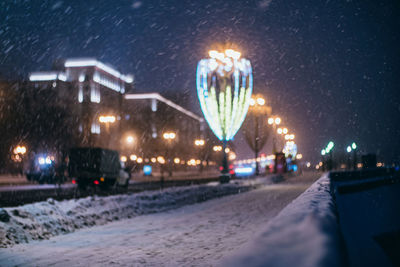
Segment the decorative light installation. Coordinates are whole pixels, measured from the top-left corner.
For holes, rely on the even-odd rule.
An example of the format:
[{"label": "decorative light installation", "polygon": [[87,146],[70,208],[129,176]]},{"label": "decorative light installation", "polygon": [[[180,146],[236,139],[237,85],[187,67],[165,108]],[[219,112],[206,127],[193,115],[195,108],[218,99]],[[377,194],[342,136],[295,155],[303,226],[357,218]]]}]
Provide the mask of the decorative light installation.
[{"label": "decorative light installation", "polygon": [[200,60],[197,67],[197,91],[200,104],[203,113],[206,120],[216,136],[222,141],[227,141],[232,140],[242,124],[246,116],[249,106],[252,93],[253,83],[252,70],[250,61],[244,58],[240,58],[241,53],[228,48],[224,53],[213,50],[209,52],[210,58]]},{"label": "decorative light installation", "polygon": [[228,48],[224,53],[213,50],[209,51],[209,58],[200,60],[197,67],[196,80],[198,97],[202,111],[207,122],[214,133],[223,143],[223,157],[221,182],[225,182],[229,181],[229,171],[225,149],[227,145],[227,141],[232,140],[244,121],[250,104],[253,86],[252,68],[249,60],[241,57],[241,53]]},{"label": "decorative light installation", "polygon": [[292,141],[287,141],[283,149],[283,153],[285,153],[285,155],[287,158],[290,154],[293,157],[295,157],[297,153],[297,145]]}]

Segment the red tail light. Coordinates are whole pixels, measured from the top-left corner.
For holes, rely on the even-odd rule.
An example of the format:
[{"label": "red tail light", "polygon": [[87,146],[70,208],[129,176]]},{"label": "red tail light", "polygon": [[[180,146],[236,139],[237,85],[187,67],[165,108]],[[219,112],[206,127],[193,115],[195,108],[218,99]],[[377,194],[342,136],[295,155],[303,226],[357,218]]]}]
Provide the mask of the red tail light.
[{"label": "red tail light", "polygon": [[222,165],[221,167],[220,165],[219,170],[222,171],[223,169]]},{"label": "red tail light", "polygon": [[74,180],[72,180],[72,184],[76,184],[76,181]]},{"label": "red tail light", "polygon": [[230,170],[229,173],[232,175],[235,173],[234,170]]},{"label": "red tail light", "polygon": [[94,183],[96,185],[100,184],[99,183],[99,181],[95,180]]}]

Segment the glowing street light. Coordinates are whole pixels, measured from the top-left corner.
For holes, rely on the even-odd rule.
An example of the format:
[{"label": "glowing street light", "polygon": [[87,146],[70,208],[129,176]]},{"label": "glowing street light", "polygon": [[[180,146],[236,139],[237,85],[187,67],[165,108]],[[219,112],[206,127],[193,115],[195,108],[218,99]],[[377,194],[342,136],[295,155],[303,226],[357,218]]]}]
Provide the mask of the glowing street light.
[{"label": "glowing street light", "polygon": [[353,142],[351,146],[351,147],[354,151],[357,147],[356,143]]},{"label": "glowing street light", "polygon": [[217,152],[222,151],[222,146],[214,146],[213,149],[213,151]]},{"label": "glowing street light", "polygon": [[164,157],[160,156],[158,157],[157,158],[157,162],[159,162],[161,164],[165,164],[166,161],[165,161]]},{"label": "glowing street light", "polygon": [[[357,146],[355,142],[353,142],[350,147],[349,145],[347,148],[347,152],[349,152],[349,154],[352,150],[353,152],[353,169],[356,170],[357,168],[357,151],[356,153]],[[350,154],[348,158],[348,164],[350,169]]]},{"label": "glowing street light", "polygon": [[[231,141],[241,126],[246,116],[250,103],[253,87],[253,83],[252,68],[249,60],[241,57],[241,53],[232,49],[228,49],[223,52],[219,52],[215,50],[208,51],[210,58],[199,60],[197,67],[196,78],[197,92],[201,109],[207,122],[212,130],[219,140],[223,141],[223,151],[226,147],[228,141]],[[230,178],[226,153],[224,153],[222,167],[221,182],[227,182]]]},{"label": "glowing street light", "polygon": [[333,148],[334,147],[334,143],[331,141],[330,141],[327,146],[325,150],[326,150],[327,153],[331,153],[330,152]]},{"label": "glowing street light", "polygon": [[98,119],[100,123],[104,124],[106,128],[106,134],[107,138],[106,143],[108,145],[110,141],[111,136],[110,131],[110,124],[111,124],[115,123],[116,119],[116,117],[112,115],[100,115]]},{"label": "glowing street light", "polygon": [[281,134],[285,134],[285,136],[288,132],[288,129],[286,128],[278,128],[277,131],[277,133],[281,135]]},{"label": "glowing street light", "polygon": [[[276,127],[281,124],[282,121],[280,117],[276,116],[271,116],[273,117],[269,117],[267,121],[269,125],[271,125],[273,128],[274,133],[276,128]],[[273,154],[277,152],[276,145],[276,139],[274,135],[273,140],[273,147],[272,152]],[[276,133],[281,134],[280,132],[282,131],[283,134],[283,128]]]},{"label": "glowing street light", "polygon": [[[245,135],[245,139],[250,148],[254,153],[256,159],[259,153],[266,143],[270,133],[268,128],[266,124],[265,118],[270,115],[272,110],[270,106],[266,104],[266,100],[262,94],[253,94],[247,116],[244,122],[243,127],[243,134]],[[258,176],[260,172],[259,164],[260,163],[256,162],[255,171],[255,175]]]},{"label": "glowing street light", "polygon": [[294,134],[286,134],[285,136],[285,140],[294,140],[295,136]]},{"label": "glowing street light", "polygon": [[[321,155],[324,156],[325,154],[329,154],[330,157],[329,160],[326,161],[328,170],[331,170],[333,167],[332,150],[334,146],[334,142],[332,141],[330,141],[326,147],[326,148],[321,151]],[[323,168],[325,165],[324,163]],[[325,169],[324,167],[323,169]]]},{"label": "glowing street light", "polygon": [[198,146],[204,146],[205,142],[203,139],[196,139],[195,141],[195,145]]},{"label": "glowing street light", "polygon": [[15,147],[13,151],[15,155],[16,154],[20,154],[23,155],[25,154],[27,150],[25,146],[19,146]]},{"label": "glowing street light", "polygon": [[132,136],[128,136],[126,137],[126,141],[128,144],[132,144],[134,141],[134,137]]},{"label": "glowing street light", "polygon": [[[166,161],[168,164],[167,163],[168,167],[169,176],[172,176],[172,168],[170,165],[171,161],[170,156],[170,148],[168,148],[172,145],[172,141],[176,138],[176,133],[174,132],[165,132],[163,135],[163,137],[166,141],[167,139],[168,144],[166,148],[166,154],[165,152],[166,159],[167,161],[164,160],[163,163],[161,162],[157,159],[160,164],[164,164]],[[161,175],[163,178],[163,169],[160,170],[162,170],[161,173],[162,173]]]},{"label": "glowing street light", "polygon": [[259,98],[258,97],[256,101],[257,103],[257,104],[261,106],[265,105],[265,99],[260,97]]},{"label": "glowing street light", "polygon": [[20,163],[21,163],[20,169],[21,175],[23,172],[23,160],[24,156],[27,151],[27,149],[26,147],[22,145],[19,145],[14,148],[12,157],[11,157],[13,161]]},{"label": "glowing street light", "polygon": [[163,134],[163,138],[169,141],[170,140],[171,140],[175,139],[176,135],[174,132],[167,132]]},{"label": "glowing street light", "polygon": [[103,115],[99,117],[99,122],[102,123],[114,123],[116,121],[116,117],[112,115]]},{"label": "glowing street light", "polygon": [[[196,139],[195,141],[195,145],[198,149],[198,155],[202,162],[206,156],[206,152],[204,148],[205,142],[205,140],[201,139]],[[200,174],[203,170],[203,166],[201,163],[199,170]]]}]

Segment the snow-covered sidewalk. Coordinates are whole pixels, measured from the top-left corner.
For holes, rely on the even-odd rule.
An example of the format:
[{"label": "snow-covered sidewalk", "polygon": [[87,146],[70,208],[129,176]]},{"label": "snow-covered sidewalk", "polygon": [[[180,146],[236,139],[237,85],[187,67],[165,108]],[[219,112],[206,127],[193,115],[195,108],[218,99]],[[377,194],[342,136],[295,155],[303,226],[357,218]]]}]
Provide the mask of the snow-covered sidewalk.
[{"label": "snow-covered sidewalk", "polygon": [[335,205],[332,197],[330,193],[330,181],[327,173],[316,182],[302,194],[285,208],[272,220],[268,224],[259,234],[255,239],[250,242],[240,251],[236,251],[226,256],[224,260],[218,265],[223,266],[249,266],[253,267],[260,266],[272,266],[277,267],[296,266],[300,267],[319,266],[329,267],[338,266],[343,266],[344,262],[340,238],[340,233]]},{"label": "snow-covered sidewalk", "polygon": [[[51,265],[64,266],[136,266],[140,265],[149,266],[206,266],[215,265],[221,258],[254,238],[279,211],[305,190],[310,184],[301,182],[297,183],[270,184],[252,191],[211,200],[198,204],[185,206],[177,209],[146,215],[140,216],[82,230],[66,235],[60,235],[44,241],[34,241],[27,244],[21,244],[0,251],[0,263],[7,265],[36,266],[47,266]],[[154,212],[158,210],[158,205],[154,205]]]},{"label": "snow-covered sidewalk", "polygon": [[254,180],[233,181],[229,184],[221,185],[215,182],[204,185],[170,188],[160,191],[147,191],[135,194],[124,194],[105,197],[100,197],[96,196],[70,200],[58,201],[51,199],[43,202],[39,202],[16,207],[0,209],[0,247],[4,247],[29,241],[47,239],[52,236],[73,232],[78,229],[90,227],[96,225],[102,225],[112,221],[134,217],[140,215],[159,212],[178,208],[182,206],[197,203],[211,199],[247,191],[268,183],[272,183],[272,177],[267,177]]}]

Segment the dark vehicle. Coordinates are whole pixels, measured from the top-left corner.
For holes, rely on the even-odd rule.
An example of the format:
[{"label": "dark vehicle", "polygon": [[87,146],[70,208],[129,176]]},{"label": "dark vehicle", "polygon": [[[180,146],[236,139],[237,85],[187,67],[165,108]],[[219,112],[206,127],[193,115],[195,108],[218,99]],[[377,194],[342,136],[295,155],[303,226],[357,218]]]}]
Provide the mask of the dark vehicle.
[{"label": "dark vehicle", "polygon": [[68,168],[69,176],[73,179],[73,183],[77,183],[79,188],[83,189],[90,185],[98,185],[105,188],[115,185],[115,184],[124,186],[128,186],[129,180],[129,174],[121,169],[121,166],[119,158],[119,154],[117,151],[100,148],[71,148],[69,154],[69,163]]},{"label": "dark vehicle", "polygon": [[28,180],[38,182],[39,184],[43,184],[47,183],[52,184],[60,184],[64,182],[66,178],[65,173],[64,162],[56,162],[54,156],[42,154],[39,154],[34,157],[31,162],[28,170],[26,174]]}]

